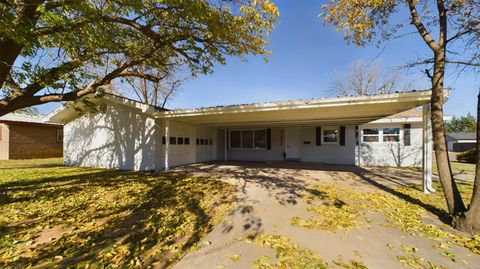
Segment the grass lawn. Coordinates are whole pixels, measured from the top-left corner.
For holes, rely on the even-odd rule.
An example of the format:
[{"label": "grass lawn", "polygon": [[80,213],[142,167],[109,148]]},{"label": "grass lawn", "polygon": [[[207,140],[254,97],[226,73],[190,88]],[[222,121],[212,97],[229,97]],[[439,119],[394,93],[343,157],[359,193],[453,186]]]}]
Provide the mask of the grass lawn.
[{"label": "grass lawn", "polygon": [[[454,175],[465,174],[470,174],[474,175],[475,173],[475,164],[458,162],[456,161],[451,161],[450,164],[452,168],[452,173],[453,171]],[[433,161],[433,171],[436,175],[438,173],[437,170],[437,165],[435,161]]]},{"label": "grass lawn", "polygon": [[183,256],[189,249],[197,247],[197,243],[232,209],[234,200],[233,187],[229,184],[214,180],[178,175],[82,168],[62,166],[62,159],[46,159],[23,161],[0,161],[0,267],[26,268],[30,266],[39,267],[127,267],[143,268],[152,266],[159,268],[171,266]]},{"label": "grass lawn", "polygon": [[458,162],[455,161],[454,163],[452,160],[451,165],[452,169],[454,173],[475,173],[475,169],[476,165],[475,164]]}]

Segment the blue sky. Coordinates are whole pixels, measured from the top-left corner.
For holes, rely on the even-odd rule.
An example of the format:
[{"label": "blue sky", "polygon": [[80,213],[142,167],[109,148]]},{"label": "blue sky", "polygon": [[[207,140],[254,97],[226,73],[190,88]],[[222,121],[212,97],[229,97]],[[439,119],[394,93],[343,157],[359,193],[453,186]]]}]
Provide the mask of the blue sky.
[{"label": "blue sky", "polygon": [[[346,70],[351,63],[358,59],[371,60],[383,50],[372,45],[365,48],[360,48],[345,43],[342,33],[335,32],[333,28],[323,26],[323,21],[317,16],[321,11],[322,1],[303,0],[287,1],[275,1],[280,11],[280,23],[273,32],[270,39],[271,43],[270,48],[273,54],[266,64],[261,57],[248,57],[248,62],[243,62],[238,59],[229,59],[226,66],[216,66],[214,74],[195,78],[185,83],[175,98],[169,103],[169,107],[192,107],[280,100],[303,98],[318,98],[332,95],[329,87],[333,74]],[[446,79],[446,85],[454,88],[449,100],[445,106],[445,112],[451,115],[462,115],[468,112],[476,113],[476,94],[480,85],[479,80],[472,74],[466,74],[460,77],[449,75]],[[390,69],[400,66],[413,59],[418,55],[429,53],[418,35],[392,41],[378,58],[380,65]],[[426,76],[416,70],[411,70],[408,75],[418,82],[419,88],[427,87],[429,82]]]},{"label": "blue sky", "polygon": [[[342,33],[335,32],[333,28],[324,26],[318,15],[321,11],[322,1],[302,0],[286,1],[275,1],[280,11],[280,23],[273,32],[270,38],[272,55],[267,63],[260,57],[247,57],[247,61],[242,61],[237,58],[229,58],[226,66],[218,65],[210,75],[193,78],[184,83],[174,99],[167,104],[168,108],[188,108],[204,106],[232,104],[333,96],[329,88],[333,74],[344,72],[356,59],[370,60],[377,56],[380,65],[386,68],[394,68],[429,52],[417,34],[390,42],[381,55],[378,54],[383,50],[372,45],[362,48],[349,45],[344,41]],[[444,85],[455,88],[445,106],[446,115],[463,115],[469,112],[476,114],[476,97],[480,84],[479,78],[472,73],[459,76],[449,74]],[[418,88],[428,87],[429,80],[417,70],[411,70],[408,75],[415,80]],[[46,106],[42,112],[47,112],[53,106]]]}]

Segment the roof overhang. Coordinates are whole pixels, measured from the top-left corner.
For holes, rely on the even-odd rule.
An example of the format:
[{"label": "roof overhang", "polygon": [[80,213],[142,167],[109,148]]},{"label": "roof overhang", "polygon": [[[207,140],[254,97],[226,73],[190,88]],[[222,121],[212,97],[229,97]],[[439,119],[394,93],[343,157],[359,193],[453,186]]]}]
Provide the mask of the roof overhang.
[{"label": "roof overhang", "polygon": [[322,124],[326,125],[343,124],[359,125],[374,121],[397,113],[429,103],[431,96],[431,91],[412,91],[412,92],[333,98],[325,98],[309,100],[299,100],[280,102],[274,102],[218,107],[164,111],[155,113],[157,118],[173,119],[182,122],[210,126],[247,126],[267,124],[271,126],[296,125]]},{"label": "roof overhang", "polygon": [[[116,104],[138,110],[143,113],[148,114],[154,117],[154,112],[158,109],[153,106],[147,105],[134,100],[115,95],[109,94],[99,96],[92,94],[87,96],[82,99],[83,101],[87,101],[98,106],[105,102]],[[55,123],[66,123],[77,117],[89,109],[85,102],[77,101],[79,102],[70,102],[46,115],[48,122]]]}]

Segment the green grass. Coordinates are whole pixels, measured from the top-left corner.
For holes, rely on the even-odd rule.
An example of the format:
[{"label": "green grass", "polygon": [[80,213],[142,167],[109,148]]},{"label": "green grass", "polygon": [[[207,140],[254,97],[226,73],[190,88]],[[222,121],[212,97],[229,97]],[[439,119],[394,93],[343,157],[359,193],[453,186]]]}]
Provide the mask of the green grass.
[{"label": "green grass", "polygon": [[44,160],[12,161],[0,161],[0,268],[51,267],[139,267],[167,267],[172,265],[194,246],[231,210],[234,201],[233,186],[219,181],[182,175],[106,170],[62,166],[61,159],[46,159]]},{"label": "green grass", "polygon": [[[450,164],[454,175],[463,174],[474,174],[475,172],[475,164],[458,162],[456,161],[451,161]],[[433,161],[433,173],[437,174],[437,165],[435,161]]]},{"label": "green grass", "polygon": [[451,166],[454,173],[475,173],[475,169],[476,165],[475,164],[467,163],[455,162],[451,162]]}]

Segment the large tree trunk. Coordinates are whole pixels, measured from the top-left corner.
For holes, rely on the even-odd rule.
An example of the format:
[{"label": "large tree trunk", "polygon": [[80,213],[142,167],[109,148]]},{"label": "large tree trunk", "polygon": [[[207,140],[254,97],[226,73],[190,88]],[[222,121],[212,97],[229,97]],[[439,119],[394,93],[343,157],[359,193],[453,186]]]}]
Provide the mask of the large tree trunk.
[{"label": "large tree trunk", "polygon": [[461,212],[464,212],[466,209],[452,174],[447,150],[444,130],[443,113],[443,106],[444,100],[443,89],[443,85],[445,66],[445,51],[442,49],[434,54],[434,72],[432,78],[431,115],[434,147],[438,173],[442,188],[444,192],[449,212],[451,216],[457,215]]},{"label": "large tree trunk", "polygon": [[453,226],[458,229],[466,232],[473,233],[480,233],[480,145],[479,141],[480,135],[480,90],[479,92],[477,103],[477,131],[476,129],[477,141],[476,151],[477,156],[475,180],[471,202],[468,208],[468,211],[461,213],[454,217]]}]

